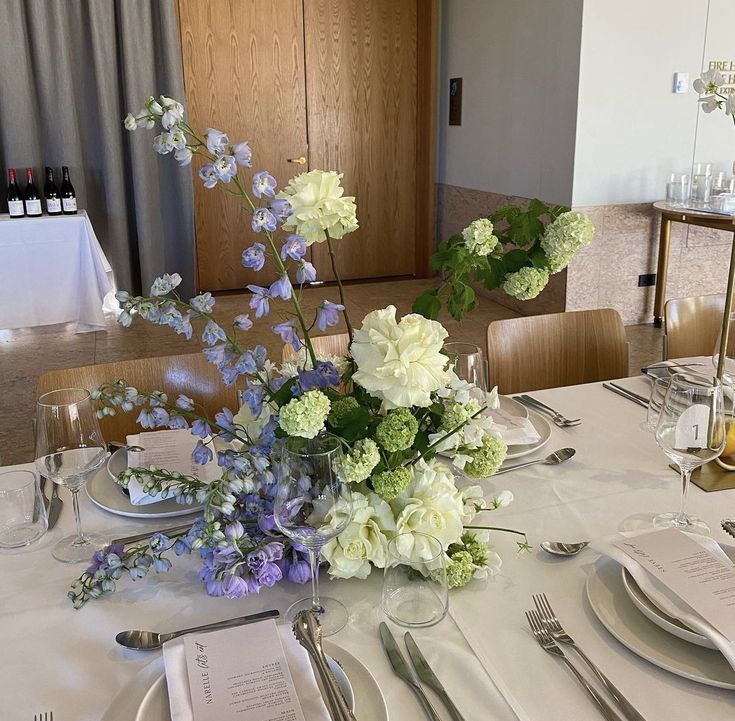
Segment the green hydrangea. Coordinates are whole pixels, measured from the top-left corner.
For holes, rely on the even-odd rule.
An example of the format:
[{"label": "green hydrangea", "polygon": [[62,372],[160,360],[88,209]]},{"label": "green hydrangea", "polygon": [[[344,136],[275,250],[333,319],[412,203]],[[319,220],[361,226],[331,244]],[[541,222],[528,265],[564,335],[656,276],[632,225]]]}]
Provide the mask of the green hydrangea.
[{"label": "green hydrangea", "polygon": [[488,557],[486,544],[478,539],[474,533],[466,532],[461,536],[460,542],[451,544],[447,550],[450,557],[460,551],[465,551],[469,553],[475,566],[483,567],[487,565],[487,561]]},{"label": "green hydrangea", "polygon": [[281,408],[279,414],[279,426],[289,436],[296,436],[306,438],[314,438],[323,428],[331,406],[330,402],[327,396],[319,390],[311,390],[292,400]]},{"label": "green hydrangea", "polygon": [[473,459],[465,465],[464,470],[465,475],[472,478],[483,478],[491,475],[497,471],[505,459],[507,452],[507,445],[502,439],[488,435],[484,438],[482,447],[478,449],[464,449],[461,451]]},{"label": "green hydrangea", "polygon": [[470,553],[466,551],[457,551],[451,556],[451,560],[447,567],[447,579],[449,588],[458,588],[466,585],[472,579],[475,569],[472,557]]},{"label": "green hydrangea", "polygon": [[343,455],[340,461],[338,470],[343,481],[349,483],[358,483],[368,478],[375,467],[380,461],[380,453],[377,444],[371,439],[362,439],[355,442],[351,450],[347,453]]},{"label": "green hydrangea", "polygon": [[541,246],[547,256],[550,273],[556,273],[565,268],[578,251],[591,243],[595,230],[594,225],[586,216],[578,212],[570,211],[560,215],[548,225],[541,241]]},{"label": "green hydrangea", "polygon": [[328,418],[329,423],[334,426],[339,426],[343,425],[345,417],[350,413],[359,407],[359,402],[352,396],[345,396],[339,398],[332,402],[331,409]]},{"label": "green hydrangea", "polygon": [[384,471],[372,476],[371,480],[375,493],[388,502],[400,495],[407,488],[411,481],[411,472],[406,468],[400,467],[395,469]]},{"label": "green hydrangea", "polygon": [[504,291],[509,295],[520,300],[529,300],[537,297],[547,284],[549,279],[549,271],[545,269],[532,267],[528,266],[506,276],[503,286]]},{"label": "green hydrangea", "polygon": [[470,399],[468,403],[464,404],[456,401],[450,401],[445,404],[445,408],[440,427],[441,431],[448,432],[453,430],[468,420],[482,408],[476,399]]},{"label": "green hydrangea", "polygon": [[376,428],[375,437],[378,443],[389,452],[393,452],[405,450],[411,447],[418,431],[418,421],[407,408],[399,408],[390,411]]},{"label": "green hydrangea", "polygon": [[492,222],[484,217],[473,222],[461,232],[466,246],[470,253],[480,256],[486,256],[493,252],[500,245],[498,237],[493,234],[494,227]]}]

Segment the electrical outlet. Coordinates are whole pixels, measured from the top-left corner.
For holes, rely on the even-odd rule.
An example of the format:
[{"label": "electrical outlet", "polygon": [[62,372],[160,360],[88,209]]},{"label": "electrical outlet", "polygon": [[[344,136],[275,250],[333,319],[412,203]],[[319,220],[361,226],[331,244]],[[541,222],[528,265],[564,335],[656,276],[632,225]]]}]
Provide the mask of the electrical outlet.
[{"label": "electrical outlet", "polygon": [[642,274],[638,276],[638,287],[645,287],[654,286],[656,283],[656,276],[655,272],[650,274]]}]

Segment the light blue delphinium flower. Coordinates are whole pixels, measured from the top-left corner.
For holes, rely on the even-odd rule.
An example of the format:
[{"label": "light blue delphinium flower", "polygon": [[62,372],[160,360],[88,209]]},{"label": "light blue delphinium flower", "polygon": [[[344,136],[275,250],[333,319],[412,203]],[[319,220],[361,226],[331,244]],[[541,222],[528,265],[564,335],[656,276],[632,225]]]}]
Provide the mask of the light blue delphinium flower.
[{"label": "light blue delphinium flower", "polygon": [[291,213],[291,205],[286,199],[275,199],[268,202],[268,206],[271,211],[280,223],[281,222],[287,219]]},{"label": "light blue delphinium flower", "polygon": [[288,257],[298,262],[304,255],[306,251],[306,245],[305,240],[302,236],[291,234],[281,248],[280,253],[281,259],[285,262]]},{"label": "light blue delphinium flower", "polygon": [[190,299],[189,304],[198,312],[207,314],[211,313],[215,304],[215,299],[210,292],[206,292]]},{"label": "light blue delphinium flower", "polygon": [[248,305],[255,310],[255,317],[258,319],[268,314],[270,309],[269,302],[271,298],[269,289],[251,284],[245,287],[253,293]]},{"label": "light blue delphinium flower", "polygon": [[214,455],[211,449],[200,440],[192,453],[192,459],[196,464],[203,465],[214,459]]},{"label": "light blue delphinium flower", "polygon": [[273,326],[272,325],[272,330],[279,335],[284,343],[291,344],[294,350],[298,352],[301,348],[301,342],[295,328],[295,321],[291,319],[287,321]]},{"label": "light blue delphinium flower", "polygon": [[211,429],[209,425],[205,420],[201,419],[196,419],[193,423],[191,428],[192,434],[199,437],[203,439],[212,434]]},{"label": "light blue delphinium flower", "polygon": [[193,333],[193,328],[191,324],[191,315],[188,313],[184,315],[171,326],[176,332],[178,334],[184,335],[187,340],[191,340]]},{"label": "light blue delphinium flower", "polygon": [[147,409],[142,409],[137,419],[137,423],[143,428],[154,429],[156,425],[154,417],[151,410]]},{"label": "light blue delphinium flower", "polygon": [[307,282],[314,282],[316,279],[316,268],[308,261],[301,260],[301,264],[296,273],[296,279],[299,284],[302,285]]},{"label": "light blue delphinium flower", "polygon": [[240,165],[244,167],[251,167],[252,161],[252,152],[247,141],[245,141],[233,146],[232,151],[236,161]]},{"label": "light blue delphinium flower", "polygon": [[260,198],[264,195],[272,198],[275,197],[275,189],[277,185],[275,178],[265,171],[254,173],[252,181],[252,192],[255,197]]},{"label": "light blue delphinium flower", "polygon": [[194,400],[184,394],[180,394],[177,399],[175,403],[176,408],[185,411],[190,412],[194,412]]},{"label": "light blue delphinium flower", "polygon": [[227,337],[225,332],[218,324],[211,320],[209,320],[206,325],[202,334],[202,341],[208,345],[211,346],[215,344],[219,341],[226,341]]},{"label": "light blue delphinium flower", "polygon": [[280,298],[284,300],[290,300],[292,293],[292,286],[288,275],[284,273],[275,281],[270,285],[269,293],[272,298]]},{"label": "light blue delphinium flower", "polygon": [[213,155],[218,155],[225,152],[229,145],[229,140],[226,134],[218,130],[211,128],[206,128],[205,135],[206,145],[209,152]]},{"label": "light blue delphinium flower", "polygon": [[254,211],[251,223],[252,230],[259,233],[263,228],[270,232],[274,232],[277,227],[277,222],[275,217],[268,208],[259,208]]},{"label": "light blue delphinium flower", "polygon": [[167,294],[182,282],[182,278],[178,273],[170,274],[165,274],[157,278],[156,278],[151,288],[150,295],[155,296],[162,296]]},{"label": "light blue delphinium flower", "polygon": [[211,189],[215,187],[218,181],[218,175],[212,163],[207,163],[202,166],[199,172],[199,176],[202,180],[205,188]]},{"label": "light blue delphinium flower", "polygon": [[240,330],[246,331],[253,327],[253,323],[250,319],[248,314],[240,314],[234,318],[233,323],[236,328]]},{"label": "light blue delphinium flower", "polygon": [[242,265],[247,268],[251,268],[256,271],[260,271],[264,267],[265,261],[265,245],[257,242],[242,252]]},{"label": "light blue delphinium flower", "polygon": [[317,321],[320,331],[324,332],[328,326],[333,326],[339,324],[339,313],[345,309],[345,305],[332,303],[330,301],[324,300],[319,307],[317,315]]},{"label": "light blue delphinium flower", "polygon": [[234,156],[228,155],[222,155],[214,162],[214,168],[220,181],[228,184],[237,173],[237,167]]}]

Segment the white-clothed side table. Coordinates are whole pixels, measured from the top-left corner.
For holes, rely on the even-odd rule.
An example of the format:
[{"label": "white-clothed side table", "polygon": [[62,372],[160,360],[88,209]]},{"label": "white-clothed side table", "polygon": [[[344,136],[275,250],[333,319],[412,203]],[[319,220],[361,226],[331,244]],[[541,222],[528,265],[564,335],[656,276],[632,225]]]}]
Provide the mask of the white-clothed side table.
[{"label": "white-clothed side table", "polygon": [[112,269],[97,239],[86,212],[80,211],[78,215],[12,219],[6,215],[0,216],[0,329],[14,329],[73,322],[77,333],[104,329],[106,324],[104,310],[114,311],[114,282]]}]

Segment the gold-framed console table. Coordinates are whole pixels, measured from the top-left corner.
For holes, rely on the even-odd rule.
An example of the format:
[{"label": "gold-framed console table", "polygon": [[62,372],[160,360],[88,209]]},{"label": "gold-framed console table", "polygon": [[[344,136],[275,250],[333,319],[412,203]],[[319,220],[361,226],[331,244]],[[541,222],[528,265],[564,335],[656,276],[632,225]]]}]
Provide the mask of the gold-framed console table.
[{"label": "gold-framed console table", "polygon": [[671,224],[674,222],[732,232],[735,240],[735,216],[730,216],[676,207],[664,201],[658,201],[652,205],[657,210],[661,212],[661,224],[659,244],[654,306],[654,326],[658,328],[662,327],[663,314],[665,305],[671,230]]}]

